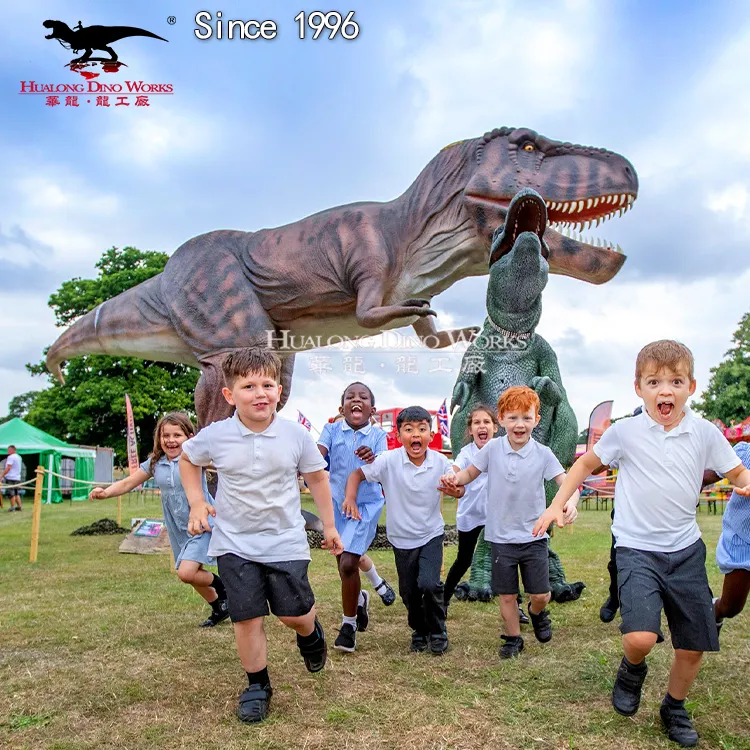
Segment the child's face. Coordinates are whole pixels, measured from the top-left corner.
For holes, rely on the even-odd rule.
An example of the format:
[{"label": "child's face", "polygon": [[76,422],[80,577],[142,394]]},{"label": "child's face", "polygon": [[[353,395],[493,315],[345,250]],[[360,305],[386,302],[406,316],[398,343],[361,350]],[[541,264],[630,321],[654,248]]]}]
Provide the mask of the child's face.
[{"label": "child's face", "polygon": [[172,460],[182,454],[182,445],[191,435],[186,435],[179,426],[171,424],[162,424],[160,431],[160,443],[161,447],[168,459]]},{"label": "child's face", "polygon": [[646,410],[650,417],[668,430],[677,425],[682,418],[683,410],[689,396],[694,394],[696,387],[696,380],[690,380],[687,366],[680,364],[674,369],[666,367],[659,369],[652,363],[647,363],[639,380],[635,382],[635,389],[638,396],[643,399]]},{"label": "child's face", "polygon": [[365,386],[358,384],[353,384],[344,392],[343,404],[339,410],[349,425],[355,429],[358,429],[368,424],[371,417],[376,411],[372,404],[372,400],[369,391]]},{"label": "child's face", "polygon": [[225,387],[221,390],[228,403],[235,406],[239,416],[243,423],[270,423],[281,395],[282,386],[276,382],[274,378],[262,373],[250,373],[237,379],[231,389]]},{"label": "child's face", "polygon": [[470,434],[475,444],[480,448],[484,446],[498,431],[498,428],[490,415],[485,411],[479,411],[473,414],[469,427]]},{"label": "child's face", "polygon": [[525,411],[518,410],[514,411],[509,411],[499,416],[500,425],[505,429],[511,446],[515,449],[522,447],[529,441],[533,430],[539,422],[540,417],[533,406]]},{"label": "child's face", "polygon": [[403,445],[411,461],[420,459],[424,457],[430,443],[434,436],[430,423],[426,420],[420,421],[404,422],[398,432],[400,441]]}]

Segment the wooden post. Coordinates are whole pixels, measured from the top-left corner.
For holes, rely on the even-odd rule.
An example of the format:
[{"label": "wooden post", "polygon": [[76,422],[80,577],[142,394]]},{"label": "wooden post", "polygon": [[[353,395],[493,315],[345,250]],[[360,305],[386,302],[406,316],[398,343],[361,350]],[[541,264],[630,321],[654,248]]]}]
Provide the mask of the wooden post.
[{"label": "wooden post", "polygon": [[40,524],[42,493],[44,475],[45,471],[40,465],[36,470],[36,479],[32,517],[32,530],[29,562],[33,563],[37,562],[37,556]]}]

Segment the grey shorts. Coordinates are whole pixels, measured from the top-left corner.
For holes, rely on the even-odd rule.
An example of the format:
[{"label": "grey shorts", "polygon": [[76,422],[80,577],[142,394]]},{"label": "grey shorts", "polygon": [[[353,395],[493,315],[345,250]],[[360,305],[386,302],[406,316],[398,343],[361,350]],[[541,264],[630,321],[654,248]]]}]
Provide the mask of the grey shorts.
[{"label": "grey shorts", "polygon": [[658,643],[664,639],[661,630],[662,608],[667,618],[674,648],[702,652],[719,651],[719,642],[710,589],[705,568],[706,550],[705,543],[700,539],[685,549],[668,553],[638,550],[625,547],[617,547],[616,561],[621,617],[620,631],[624,634],[640,631],[656,633]]},{"label": "grey shorts", "polygon": [[298,560],[269,563],[252,562],[233,554],[224,554],[217,557],[219,575],[227,592],[228,609],[232,623],[267,616],[271,612],[278,617],[298,617],[307,614],[313,607],[315,600],[307,575],[309,560]]},{"label": "grey shorts", "polygon": [[491,581],[493,594],[502,595],[519,594],[518,572],[520,570],[524,589],[527,594],[544,594],[550,592],[549,574],[548,539],[540,539],[526,543],[491,543],[492,553],[492,564]]}]

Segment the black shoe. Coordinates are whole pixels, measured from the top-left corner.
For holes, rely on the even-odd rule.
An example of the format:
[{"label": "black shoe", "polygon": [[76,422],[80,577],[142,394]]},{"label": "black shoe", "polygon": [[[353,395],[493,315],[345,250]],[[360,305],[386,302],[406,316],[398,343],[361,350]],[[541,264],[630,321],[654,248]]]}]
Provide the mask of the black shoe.
[{"label": "black shoe", "polygon": [[499,649],[499,654],[500,658],[505,659],[511,658],[519,656],[524,647],[523,637],[519,636],[515,636],[515,637],[502,635],[501,638],[504,642]]},{"label": "black shoe", "polygon": [[529,603],[529,614],[534,631],[535,636],[538,641],[542,643],[546,643],[550,641],[552,637],[552,627],[547,608],[542,610],[539,614],[532,613]]},{"label": "black shoe", "polygon": [[684,747],[691,747],[696,745],[698,741],[698,735],[691,722],[687,711],[683,706],[677,707],[671,706],[664,702],[660,706],[660,716],[668,737],[671,741],[675,742]]},{"label": "black shoe", "polygon": [[230,617],[229,616],[227,600],[223,599],[224,600],[219,600],[217,608],[212,610],[212,611],[208,618],[199,625],[200,628],[213,627]]},{"label": "black shoe", "polygon": [[358,604],[356,613],[357,627],[357,631],[363,632],[367,629],[369,622],[369,609],[370,595],[368,591],[361,590],[361,593],[365,603],[361,605]]},{"label": "black shoe", "polygon": [[300,644],[300,637],[298,633],[297,638],[297,642],[300,653],[303,657],[307,670],[313,673],[321,671],[324,667],[327,659],[327,648],[324,631],[316,616],[314,633],[318,635],[317,640],[311,644],[304,645]]},{"label": "black shoe", "polygon": [[356,632],[353,626],[348,623],[344,623],[339,631],[339,634],[335,640],[334,647],[337,650],[349,653],[356,651]]},{"label": "black shoe", "polygon": [[518,606],[519,618],[519,622],[522,624],[529,624],[530,620],[528,616],[523,609],[521,605]]},{"label": "black shoe", "polygon": [[613,621],[619,608],[619,601],[611,595],[610,595],[600,609],[600,621],[607,623]]},{"label": "black shoe", "polygon": [[382,601],[385,606],[390,606],[396,601],[396,593],[390,585],[385,579],[382,579],[380,584],[374,589],[379,595]]},{"label": "black shoe", "polygon": [[438,634],[431,634],[429,637],[429,646],[430,652],[434,655],[442,655],[449,649],[449,643],[447,633],[443,632]]},{"label": "black shoe", "polygon": [[582,592],[586,587],[583,582],[574,582],[576,583],[566,584],[555,589],[551,599],[557,603],[564,603],[574,601],[580,598]]},{"label": "black shoe", "polygon": [[270,685],[261,685],[256,683],[251,685],[241,694],[236,714],[239,720],[245,723],[255,723],[263,721],[267,715],[272,694],[272,689]]},{"label": "black shoe", "polygon": [[412,634],[410,650],[412,652],[423,652],[427,649],[428,645],[428,638],[426,635],[420,634],[415,631]]},{"label": "black shoe", "polygon": [[640,702],[642,686],[648,671],[645,661],[635,667],[629,665],[625,658],[623,658],[615,680],[612,696],[612,704],[616,712],[624,716],[633,716],[638,710]]}]

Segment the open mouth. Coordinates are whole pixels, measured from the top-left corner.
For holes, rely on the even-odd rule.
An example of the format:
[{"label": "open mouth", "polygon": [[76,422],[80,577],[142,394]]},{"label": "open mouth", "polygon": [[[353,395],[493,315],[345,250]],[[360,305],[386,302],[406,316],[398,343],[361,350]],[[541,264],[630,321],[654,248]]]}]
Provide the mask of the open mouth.
[{"label": "open mouth", "polygon": [[487,440],[488,436],[488,432],[485,430],[479,430],[477,433],[477,438],[480,440]]},{"label": "open mouth", "polygon": [[674,411],[674,404],[670,402],[666,401],[662,401],[657,403],[657,409],[660,416],[665,419],[670,417]]},{"label": "open mouth", "polygon": [[413,451],[417,451],[421,449],[422,445],[421,441],[411,441],[410,446]]}]

